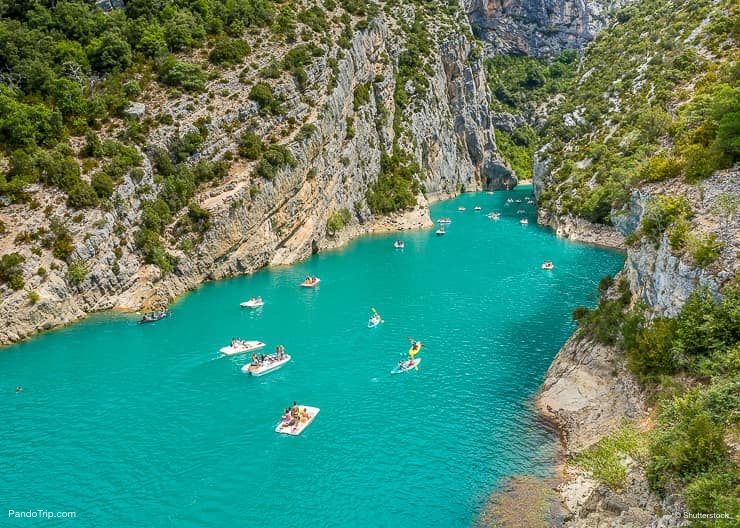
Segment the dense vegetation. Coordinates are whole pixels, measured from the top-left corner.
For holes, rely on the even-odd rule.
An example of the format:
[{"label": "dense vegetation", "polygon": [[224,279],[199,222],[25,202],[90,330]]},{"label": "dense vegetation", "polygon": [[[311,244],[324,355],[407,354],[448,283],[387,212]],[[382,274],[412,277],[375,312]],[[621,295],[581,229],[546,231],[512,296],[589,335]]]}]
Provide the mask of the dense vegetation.
[{"label": "dense vegetation", "polygon": [[[694,521],[695,526],[732,526],[740,511],[740,470],[731,456],[727,441],[737,434],[740,420],[740,279],[736,279],[725,287],[722,300],[718,301],[704,288],[694,290],[677,317],[647,319],[644,307],[638,305],[629,309],[628,289],[621,283],[616,296],[603,296],[595,310],[578,309],[573,316],[579,319],[580,332],[601,343],[615,345],[624,351],[629,368],[641,381],[658,408],[655,426],[642,441],[648,445],[644,454],[650,486],[661,494],[682,493],[691,512],[728,512],[730,521]],[[613,454],[613,443],[610,439],[600,448],[581,455],[579,462],[589,469],[597,468],[596,475],[613,485],[619,485],[624,475],[617,465],[606,463]],[[603,287],[610,287],[607,279]]]},{"label": "dense vegetation", "polygon": [[699,182],[718,169],[730,167],[740,159],[739,127],[740,93],[738,86],[738,23],[740,11],[734,2],[647,0],[621,9],[613,25],[601,32],[587,50],[578,68],[577,81],[571,84],[564,99],[550,115],[542,130],[553,181],[541,198],[541,205],[565,213],[573,213],[595,222],[609,223],[612,210],[619,210],[626,202],[630,190],[641,183],[680,177],[690,183]]},{"label": "dense vegetation", "polygon": [[[573,83],[577,69],[577,51],[568,50],[553,59],[500,55],[485,60],[486,75],[492,95],[492,110],[526,116],[531,123],[538,107],[554,96],[565,93]],[[519,178],[531,178],[534,153],[541,143],[537,132],[528,125],[509,132],[496,130],[496,142],[500,152]]]},{"label": "dense vegetation", "polygon": [[[572,213],[597,223],[609,223],[611,212],[623,208],[631,189],[643,183],[679,177],[692,184],[700,181],[719,169],[730,167],[740,159],[740,89],[738,85],[738,32],[740,11],[734,2],[647,0],[620,9],[613,24],[598,34],[580,60],[572,50],[550,60],[519,56],[499,56],[485,61],[494,110],[523,115],[529,123],[537,125],[537,135],[527,127],[508,133],[497,130],[497,143],[503,156],[520,176],[530,177],[534,151],[544,145],[552,180],[539,205],[565,213]],[[549,107],[547,120],[542,124],[540,109]]]}]

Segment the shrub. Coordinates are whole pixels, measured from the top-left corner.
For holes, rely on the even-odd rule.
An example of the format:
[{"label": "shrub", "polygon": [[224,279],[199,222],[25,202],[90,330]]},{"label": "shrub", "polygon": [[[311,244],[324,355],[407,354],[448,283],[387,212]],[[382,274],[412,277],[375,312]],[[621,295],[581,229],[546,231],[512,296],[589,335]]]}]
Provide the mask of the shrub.
[{"label": "shrub", "polygon": [[216,42],[213,48],[209,54],[209,61],[215,64],[239,64],[251,51],[249,45],[244,41],[240,39],[223,39]]},{"label": "shrub", "polygon": [[312,124],[304,124],[301,128],[296,136],[296,141],[302,141],[311,138],[316,132],[318,130],[316,126]]},{"label": "shrub", "polygon": [[199,66],[182,62],[176,60],[174,56],[171,55],[164,59],[159,68],[159,77],[160,81],[169,86],[179,87],[188,92],[198,92],[204,89],[205,74]]},{"label": "shrub", "polygon": [[681,172],[683,168],[683,164],[681,160],[664,154],[659,154],[649,159],[645,165],[643,165],[639,172],[639,179],[643,181],[652,182],[661,181],[677,177]]},{"label": "shrub", "polygon": [[577,465],[589,472],[596,478],[604,482],[614,489],[619,489],[624,485],[627,474],[627,468],[622,459],[627,455],[634,459],[641,459],[645,454],[645,441],[632,424],[625,424],[609,435],[603,438],[596,444],[578,454],[574,460]]},{"label": "shrub", "polygon": [[91,181],[92,187],[99,198],[107,198],[112,195],[114,186],[112,179],[105,172],[98,172],[93,175]]},{"label": "shrub", "polygon": [[370,186],[366,194],[367,203],[371,211],[375,214],[379,213],[383,214],[407,208],[416,204],[414,192],[418,190],[418,183],[416,179],[419,170],[417,165],[402,155],[399,149],[395,148],[393,155],[389,156],[385,153],[381,153],[381,171],[376,182]]},{"label": "shrub", "polygon": [[270,86],[264,83],[257,83],[251,89],[248,98],[258,103],[260,107],[260,114],[278,115],[283,113],[283,109],[279,101],[274,97],[272,89]]},{"label": "shrub", "polygon": [[672,475],[681,479],[689,479],[700,474],[723,461],[727,454],[727,447],[724,442],[722,428],[715,424],[705,413],[684,407],[687,403],[685,399],[676,401],[672,404],[679,407],[675,422],[655,435],[650,447],[650,461],[647,467],[648,480],[653,488],[665,488]]},{"label": "shrub", "polygon": [[701,267],[708,266],[717,260],[725,243],[718,239],[714,232],[697,237],[692,237],[690,242],[691,248],[691,254],[695,263]]},{"label": "shrub", "polygon": [[658,318],[653,321],[651,325],[637,332],[636,342],[633,347],[627,348],[627,359],[630,370],[644,379],[655,377],[662,374],[672,374],[676,371],[677,365],[672,350],[675,334],[675,324],[672,319]]},{"label": "shrub", "polygon": [[0,259],[0,282],[8,284],[12,289],[16,290],[23,289],[24,283],[22,276],[22,269],[21,265],[25,260],[25,258],[16,252],[4,255]]},{"label": "shrub", "polygon": [[370,83],[359,84],[355,89],[353,99],[353,107],[355,111],[356,111],[362,106],[370,102]]},{"label": "shrub", "polygon": [[89,271],[81,260],[77,259],[70,262],[67,269],[66,278],[69,283],[75,285],[81,283],[88,275]]},{"label": "shrub", "polygon": [[273,144],[266,149],[260,161],[255,168],[255,173],[262,178],[269,180],[273,180],[278,170],[287,167],[295,167],[296,161],[289,149],[283,145]]},{"label": "shrub", "polygon": [[199,233],[202,233],[206,231],[210,228],[210,212],[204,209],[194,202],[191,202],[188,207],[188,214],[193,230]]},{"label": "shrub", "polygon": [[52,246],[52,252],[55,258],[66,261],[74,250],[74,246],[72,237],[69,231],[62,223],[55,219],[51,223],[51,230],[54,238]]},{"label": "shrub", "polygon": [[91,185],[86,183],[87,182],[80,181],[67,190],[68,196],[68,204],[75,208],[84,208],[96,206],[98,202],[98,196],[95,190]]},{"label": "shrub", "polygon": [[264,145],[261,139],[257,135],[252,132],[245,132],[242,136],[239,143],[239,154],[244,158],[251,160],[256,160],[260,158],[264,149]]},{"label": "shrub", "polygon": [[682,196],[676,197],[671,197],[662,195],[658,195],[651,200],[647,205],[646,210],[641,225],[641,231],[648,239],[657,244],[662,234],[672,225],[681,218],[685,219],[689,217],[691,213],[691,208],[686,198]]},{"label": "shrub", "polygon": [[582,306],[578,306],[573,310],[572,315],[572,320],[579,322],[589,315],[590,311],[587,307]]},{"label": "shrub", "polygon": [[35,304],[39,301],[40,297],[40,296],[37,291],[32,291],[28,293],[28,298],[31,305]]}]

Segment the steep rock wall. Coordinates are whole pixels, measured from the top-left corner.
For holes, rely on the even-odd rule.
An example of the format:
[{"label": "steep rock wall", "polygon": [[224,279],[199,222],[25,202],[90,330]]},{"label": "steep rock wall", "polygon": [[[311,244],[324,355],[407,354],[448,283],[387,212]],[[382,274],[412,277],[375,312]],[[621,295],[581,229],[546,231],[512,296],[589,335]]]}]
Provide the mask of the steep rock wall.
[{"label": "steep rock wall", "polygon": [[[319,109],[310,110],[297,93],[290,93],[291,116],[317,127],[310,137],[288,144],[297,161],[296,166],[280,171],[272,181],[255,181],[247,164],[238,165],[223,183],[200,192],[196,201],[211,213],[209,229],[192,251],[170,246],[168,250],[179,258],[173,273],[163,276],[158,267],[143,263],[130,235],[137,229],[142,200],[152,199],[157,187],[149,161],[144,162],[145,178],[137,184],[128,178],[116,191],[111,209],[86,211],[83,221],[69,225],[76,246],[72,258],[81,261],[89,272],[81,283],[73,284],[65,278],[65,267],[56,267],[50,255],[37,256],[24,248],[27,287],[17,292],[0,285],[0,344],[16,341],[41,330],[73,321],[92,311],[116,308],[131,310],[169,300],[206,280],[252,272],[269,264],[286,264],[304,259],[323,248],[333,247],[348,236],[327,234],[326,219],[339,208],[347,208],[354,214],[348,233],[354,236],[377,229],[429,227],[430,223],[425,197],[418,196],[420,207],[397,216],[389,222],[372,215],[364,197],[380,171],[381,152],[389,150],[395,140],[410,153],[424,174],[422,189],[431,196],[456,194],[460,189],[501,188],[516,181],[497,155],[488,107],[490,100],[480,59],[470,59],[472,42],[454,32],[438,38],[435,55],[426,58],[433,71],[426,94],[417,94],[402,117],[403,137],[394,139],[393,118],[397,108],[394,99],[398,56],[406,45],[395,21],[379,16],[363,31],[356,33],[338,65],[337,84]],[[224,151],[235,148],[234,123],[247,121],[258,109],[252,104],[239,109],[224,108],[208,123],[208,141],[192,159],[219,157]],[[14,205],[0,211],[5,225],[26,225],[29,230],[48,221],[40,212]],[[325,87],[330,71],[324,57],[306,70],[312,82]],[[371,83],[371,101],[355,111],[352,100],[357,85]],[[66,216],[61,195],[48,197],[61,216]],[[347,139],[347,117],[354,119],[354,138]],[[152,140],[166,145],[167,134],[157,130]],[[174,115],[192,119],[183,108],[173,108]],[[257,132],[268,133],[274,124],[267,120]],[[41,298],[33,304],[28,300],[29,291],[36,291]],[[43,277],[33,274],[39,265],[50,271]],[[12,247],[12,240],[1,240],[4,252]],[[153,190],[141,192],[142,185],[148,185]]]},{"label": "steep rock wall", "polygon": [[476,35],[487,43],[491,54],[522,54],[534,56],[545,56],[556,55],[566,49],[580,49],[593,39],[599,29],[605,26],[612,11],[619,6],[627,4],[630,0],[463,0],[462,4],[468,15]]}]

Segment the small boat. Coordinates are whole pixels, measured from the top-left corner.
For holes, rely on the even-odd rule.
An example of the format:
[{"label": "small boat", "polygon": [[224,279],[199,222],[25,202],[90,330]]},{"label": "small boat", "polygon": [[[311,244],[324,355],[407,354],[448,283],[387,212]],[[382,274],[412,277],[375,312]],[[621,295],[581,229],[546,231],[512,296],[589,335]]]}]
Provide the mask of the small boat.
[{"label": "small boat", "polygon": [[438,235],[440,236],[445,234],[446,232],[444,227],[440,227],[440,228],[436,230],[436,235]]},{"label": "small boat", "polygon": [[402,249],[406,246],[405,245],[404,241],[400,240],[396,240],[394,243],[394,247],[398,249]]},{"label": "small boat", "polygon": [[517,210],[517,214],[526,214],[526,211],[522,209],[518,209],[520,210]]},{"label": "small boat", "polygon": [[376,313],[369,319],[368,324],[368,328],[373,328],[379,325],[382,321],[382,320],[379,314]]},{"label": "small boat", "polygon": [[508,198],[506,201],[507,205],[508,204],[514,203],[514,200],[512,198]]},{"label": "small boat", "polygon": [[258,298],[253,298],[248,301],[247,301],[240,303],[241,308],[242,307],[251,308],[256,308],[260,307],[264,305],[264,302],[261,297],[256,297]]},{"label": "small boat", "polygon": [[477,206],[477,204],[474,208],[474,211],[481,211],[481,206]]},{"label": "small boat", "polygon": [[529,224],[528,223],[528,219],[527,218],[524,218],[520,219],[520,224],[525,225]]},{"label": "small boat", "polygon": [[495,212],[491,212],[487,214],[487,217],[492,220],[499,220],[500,218],[500,213]]},{"label": "small boat", "polygon": [[241,369],[242,372],[255,376],[260,376],[279,369],[291,360],[291,356],[287,354],[283,354],[279,360],[277,355],[267,355],[263,361],[256,365],[251,363],[244,365]]},{"label": "small boat", "polygon": [[487,191],[486,194],[488,195],[492,195],[495,193],[492,191]]},{"label": "small boat", "polygon": [[320,282],[320,278],[313,276],[311,277],[307,277],[305,281],[299,285],[302,287],[309,288],[311,288],[317,286]]},{"label": "small boat", "polygon": [[466,208],[462,206],[461,206],[457,208],[458,211],[462,211],[461,212],[466,210]]},{"label": "small boat", "polygon": [[143,324],[155,322],[168,317],[172,313],[166,309],[162,311],[157,311],[152,313],[146,314],[136,323]]},{"label": "small boat", "polygon": [[394,369],[389,372],[392,374],[400,374],[416,368],[421,362],[422,358],[411,358],[413,359],[404,360],[397,365]]},{"label": "small boat", "polygon": [[542,270],[550,270],[554,269],[554,266],[552,261],[547,260],[545,261],[544,261],[541,267]]},{"label": "small boat", "polygon": [[303,432],[312,422],[320,411],[320,409],[316,407],[304,406],[299,406],[299,412],[300,416],[297,422],[298,423],[286,422],[282,420],[276,425],[275,432],[285,434],[297,436]]},{"label": "small boat", "polygon": [[522,203],[522,200],[520,199],[516,199],[515,202],[518,203]]},{"label": "small boat", "polygon": [[448,217],[444,217],[436,221],[440,224],[451,224],[452,222],[450,218]]},{"label": "small boat", "polygon": [[226,355],[234,355],[258,350],[266,346],[263,342],[257,340],[245,341],[237,339],[232,341],[231,345],[221,348],[220,352]]}]

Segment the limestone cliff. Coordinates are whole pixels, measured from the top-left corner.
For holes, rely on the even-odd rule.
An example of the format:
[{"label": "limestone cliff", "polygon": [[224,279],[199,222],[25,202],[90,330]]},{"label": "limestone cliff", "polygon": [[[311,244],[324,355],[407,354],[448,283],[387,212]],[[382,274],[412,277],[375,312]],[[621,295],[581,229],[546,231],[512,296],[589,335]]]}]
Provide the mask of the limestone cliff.
[{"label": "limestone cliff", "polygon": [[593,39],[597,32],[606,25],[610,13],[617,7],[629,3],[628,0],[463,0],[463,5],[470,19],[476,35],[487,43],[491,53],[520,54],[535,56],[555,56],[565,49],[580,49]]},{"label": "limestone cliff", "polygon": [[[141,95],[149,112],[174,114],[175,124],[159,126],[149,133],[149,146],[165,145],[199,120],[207,122],[208,138],[192,159],[218,159],[235,150],[240,130],[252,130],[264,135],[283,136],[297,162],[279,171],[271,181],[252,176],[253,162],[234,162],[227,178],[197,193],[196,202],[210,213],[210,228],[188,248],[172,234],[167,250],[178,258],[173,272],[165,275],[154,265],[144,263],[131,235],[138,225],[142,202],[155,196],[159,184],[148,159],[144,155],[144,176],[138,183],[128,174],[113,196],[110,207],[75,214],[63,205],[60,193],[37,187],[30,189],[42,207],[16,204],[0,209],[1,220],[10,228],[0,241],[0,252],[18,251],[24,258],[25,288],[17,292],[0,285],[0,343],[14,342],[38,331],[75,320],[92,311],[116,308],[132,310],[170,300],[206,280],[252,272],[266,265],[292,263],[348,237],[327,232],[327,218],[343,207],[353,216],[346,231],[355,236],[367,230],[430,226],[425,197],[418,195],[419,207],[388,223],[372,214],[366,202],[366,192],[379,175],[381,155],[397,143],[421,169],[421,190],[431,196],[457,194],[461,189],[500,188],[515,181],[497,154],[489,112],[490,98],[479,58],[475,58],[462,13],[456,22],[429,29],[433,52],[426,60],[429,87],[421,94],[409,87],[410,104],[402,111],[394,100],[399,56],[406,46],[402,22],[415,16],[409,4],[398,17],[379,14],[363,30],[355,32],[346,50],[330,50],[305,69],[309,80],[300,88],[290,78],[276,82],[275,88],[290,111],[283,118],[261,115],[255,102],[248,100],[237,70],[228,71],[203,94],[166,102],[155,91]],[[71,283],[65,269],[48,251],[35,252],[17,243],[17,235],[47,224],[50,215],[66,220],[75,248],[69,260],[81,262],[88,273],[80,283]],[[266,65],[281,52],[265,41],[260,49],[255,42],[254,59]],[[369,87],[370,100],[358,106],[355,95],[359,85]],[[297,136],[288,122],[303,122],[308,133]],[[38,293],[38,301],[28,301],[30,291]],[[328,63],[330,55],[338,57],[334,66]],[[40,266],[47,271],[43,274],[33,274]],[[336,85],[328,90],[333,74]]]}]

